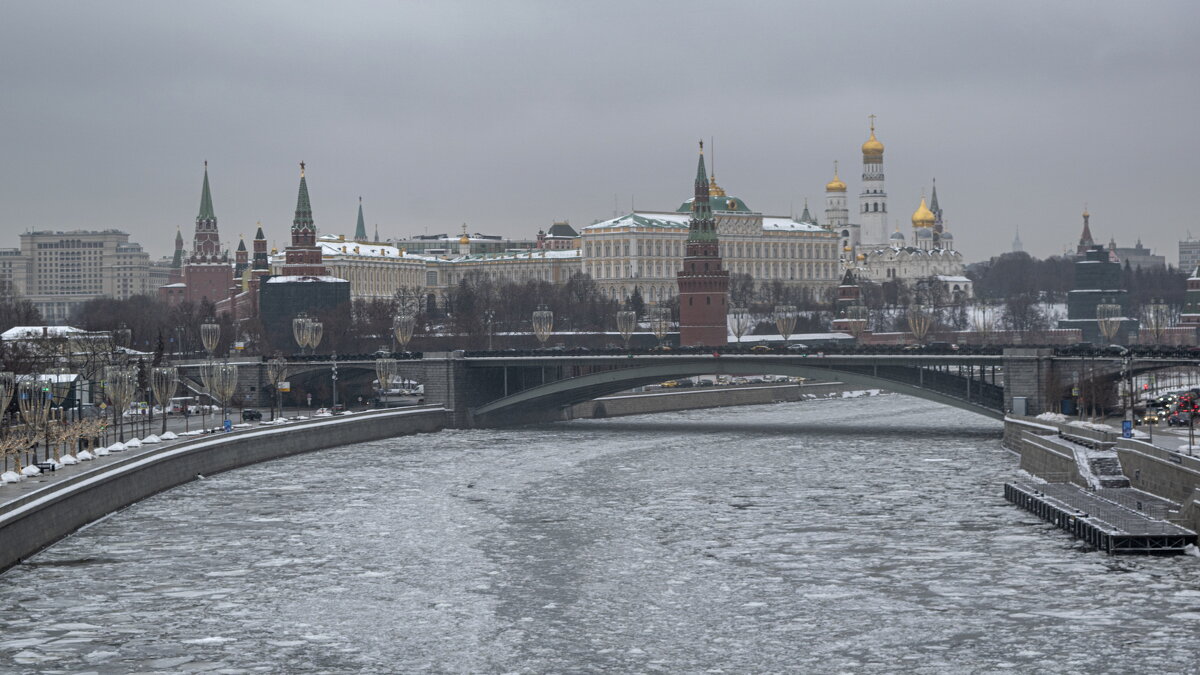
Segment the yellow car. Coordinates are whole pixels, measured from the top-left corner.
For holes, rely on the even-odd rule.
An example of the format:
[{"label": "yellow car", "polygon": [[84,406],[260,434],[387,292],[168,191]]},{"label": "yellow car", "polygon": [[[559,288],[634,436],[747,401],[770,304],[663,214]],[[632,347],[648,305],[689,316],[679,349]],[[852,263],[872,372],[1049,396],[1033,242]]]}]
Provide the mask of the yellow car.
[{"label": "yellow car", "polygon": [[766,345],[760,345],[762,344],[751,347],[750,351],[756,353],[760,353],[773,352],[772,348]]},{"label": "yellow car", "polygon": [[664,388],[674,388],[679,386],[678,382],[674,380],[670,380],[663,382],[660,386]]}]

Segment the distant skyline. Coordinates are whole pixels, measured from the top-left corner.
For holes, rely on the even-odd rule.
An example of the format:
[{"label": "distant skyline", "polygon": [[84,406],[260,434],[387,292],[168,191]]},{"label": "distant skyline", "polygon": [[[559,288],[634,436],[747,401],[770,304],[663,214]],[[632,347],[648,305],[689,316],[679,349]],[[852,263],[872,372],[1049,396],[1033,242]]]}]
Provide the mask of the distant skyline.
[{"label": "distant skyline", "polygon": [[275,2],[6,3],[0,31],[0,149],[0,248],[17,246],[19,233],[32,229],[123,229],[157,257],[171,254],[177,226],[190,244],[206,159],[223,245],[235,249],[239,233],[251,239],[259,220],[273,244],[286,245],[303,160],[319,232],[353,235],[360,194],[368,231],[386,238],[461,229],[526,238],[564,218],[577,229],[631,208],[672,210],[690,196],[697,140],[714,138],[716,181],[755,210],[774,215],[799,214],[807,197],[813,215],[824,221],[824,189],[837,159],[854,215],[869,114],[877,115],[877,136],[884,144],[891,221],[908,234],[910,217],[935,176],[947,226],[968,262],[1009,251],[1018,226],[1025,250],[1040,257],[1075,248],[1086,202],[1095,239],[1131,247],[1138,239],[1176,264],[1176,242],[1199,230],[1191,187],[1200,91],[1194,84],[1200,6],[1190,2],[852,2],[806,6],[790,2],[465,2],[316,4]]}]

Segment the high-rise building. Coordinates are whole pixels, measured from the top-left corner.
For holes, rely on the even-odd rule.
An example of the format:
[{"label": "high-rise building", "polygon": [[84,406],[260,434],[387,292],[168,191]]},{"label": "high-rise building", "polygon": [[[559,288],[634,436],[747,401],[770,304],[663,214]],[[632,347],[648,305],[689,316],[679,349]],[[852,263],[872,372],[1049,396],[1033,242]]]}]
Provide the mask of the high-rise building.
[{"label": "high-rise building", "polygon": [[711,208],[708,178],[706,174],[701,141],[697,173],[682,269],[677,274],[679,294],[679,328],[681,346],[724,346],[728,340],[727,305],[730,273],[722,268],[716,224]]},{"label": "high-rise building", "polygon": [[[130,241],[127,233],[116,230],[90,231],[77,230],[73,231],[34,231],[20,235],[20,255],[1,256],[8,259],[14,273],[13,288],[37,307],[48,324],[66,322],[73,310],[88,300],[98,297],[122,299],[152,291],[149,254],[138,244]],[[16,275],[24,276],[18,282]]]},{"label": "high-rise building", "polygon": [[1181,271],[1190,273],[1196,270],[1200,263],[1200,239],[1191,239],[1190,235],[1188,240],[1179,241],[1178,246],[1178,266]]}]

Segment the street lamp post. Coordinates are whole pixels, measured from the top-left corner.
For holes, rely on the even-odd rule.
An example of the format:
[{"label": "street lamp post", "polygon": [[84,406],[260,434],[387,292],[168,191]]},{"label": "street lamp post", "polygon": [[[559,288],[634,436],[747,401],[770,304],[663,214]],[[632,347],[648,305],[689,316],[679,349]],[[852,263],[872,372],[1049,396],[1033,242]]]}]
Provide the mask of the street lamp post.
[{"label": "street lamp post", "polygon": [[398,369],[398,363],[395,359],[389,358],[376,359],[376,372],[379,389],[379,399],[382,407],[386,408],[387,398],[386,400],[387,393],[390,389]]},{"label": "street lamp post", "polygon": [[908,308],[907,317],[907,321],[910,332],[912,333],[918,344],[923,344],[932,324],[932,317],[927,306],[921,303],[915,303]]},{"label": "street lamp post", "polygon": [[749,312],[747,307],[730,307],[730,329],[733,333],[739,345],[742,338],[750,328],[750,323]]},{"label": "street lamp post", "polygon": [[118,428],[118,440],[124,443],[124,417],[136,389],[136,382],[132,368],[124,366],[108,366],[105,370],[105,377],[104,388],[109,401],[113,408],[115,421]]},{"label": "street lamp post", "polygon": [[483,318],[485,326],[485,330],[487,335],[487,349],[489,352],[493,350],[493,327],[495,315],[495,311],[491,309],[488,309],[483,312]]},{"label": "street lamp post", "polygon": [[851,334],[854,338],[856,342],[860,341],[862,334],[866,331],[868,324],[869,310],[865,305],[859,304],[853,304],[845,308],[845,316]]},{"label": "street lamp post", "polygon": [[155,397],[160,407],[162,420],[161,433],[166,433],[167,415],[170,398],[174,394],[178,381],[178,369],[174,367],[154,367],[151,373],[151,386]]},{"label": "street lamp post", "polygon": [[1162,344],[1162,339],[1166,329],[1169,325],[1170,313],[1170,307],[1161,299],[1156,299],[1144,307],[1144,312],[1146,325],[1150,330],[1154,344]]},{"label": "street lamp post", "polygon": [[279,415],[282,416],[282,406],[280,386],[287,376],[287,362],[281,356],[277,356],[268,361],[267,366],[268,375],[275,393],[275,400],[272,409],[272,422],[276,416],[275,410],[277,406],[279,411]]},{"label": "street lamp post", "polygon": [[402,308],[395,318],[393,324],[393,332],[401,352],[407,352],[407,347],[413,335],[415,327],[416,316],[412,311],[407,308]]},{"label": "street lamp post", "polygon": [[670,329],[670,320],[669,311],[665,308],[659,308],[655,313],[651,323],[651,329],[657,340],[660,347]]},{"label": "street lamp post", "polygon": [[32,462],[37,463],[36,437],[39,433],[48,440],[49,434],[45,433],[45,424],[50,410],[53,404],[53,396],[48,386],[43,385],[37,374],[32,374],[19,383],[17,392],[18,408],[25,426],[30,430],[30,438],[35,442]]},{"label": "street lamp post", "polygon": [[201,340],[204,348],[208,353],[210,359],[213,358],[216,350],[219,345],[221,334],[221,326],[211,317],[200,326]]},{"label": "street lamp post", "polygon": [[616,318],[618,331],[623,339],[626,350],[629,349],[630,340],[636,325],[636,312],[629,310],[621,310],[616,313]]},{"label": "street lamp post", "polygon": [[1105,340],[1106,344],[1112,344],[1114,339],[1117,335],[1122,321],[1122,309],[1120,305],[1110,300],[1097,304],[1096,311],[1096,319],[1099,331]]},{"label": "street lamp post", "polygon": [[532,323],[533,331],[543,349],[546,342],[552,333],[553,329],[554,316],[552,311],[548,310],[545,305],[540,305],[538,310],[535,310],[532,315]]},{"label": "street lamp post", "polygon": [[796,306],[790,305],[778,305],[774,307],[773,315],[775,320],[776,326],[786,345],[794,330],[798,315]]}]

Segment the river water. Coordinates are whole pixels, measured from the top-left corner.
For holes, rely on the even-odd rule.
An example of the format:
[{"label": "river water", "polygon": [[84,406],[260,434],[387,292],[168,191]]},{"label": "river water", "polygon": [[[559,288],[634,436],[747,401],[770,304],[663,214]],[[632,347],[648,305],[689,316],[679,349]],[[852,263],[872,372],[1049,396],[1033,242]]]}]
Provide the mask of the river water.
[{"label": "river water", "polygon": [[1002,501],[1002,482],[1015,474],[1015,458],[999,447],[999,423],[913,399],[883,396],[567,423],[507,431],[452,431],[335,449],[213,476],[150,499],[98,523],[0,576],[0,672],[801,672],[1196,672],[1200,656],[1200,559],[1118,557],[1086,551],[1069,537]]}]

